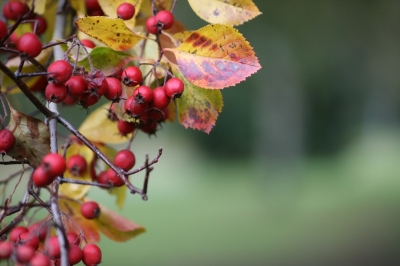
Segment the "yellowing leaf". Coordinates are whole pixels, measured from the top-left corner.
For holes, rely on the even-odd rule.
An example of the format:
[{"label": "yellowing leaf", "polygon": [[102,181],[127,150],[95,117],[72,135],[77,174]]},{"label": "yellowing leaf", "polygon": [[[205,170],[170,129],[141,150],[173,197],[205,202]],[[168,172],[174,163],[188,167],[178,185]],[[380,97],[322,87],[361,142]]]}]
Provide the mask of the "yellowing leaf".
[{"label": "yellowing leaf", "polygon": [[100,239],[100,235],[98,231],[98,226],[94,220],[89,220],[85,218],[81,215],[80,209],[81,205],[80,203],[74,200],[63,197],[59,197],[58,201],[60,212],[64,213],[69,216],[69,218],[63,217],[63,222],[66,228],[67,232],[74,232],[79,236],[80,232],[76,225],[81,229],[86,239],[90,243],[97,243]]},{"label": "yellowing leaf", "polygon": [[[62,183],[59,188],[60,193],[65,196],[72,199],[79,200],[83,198],[87,194],[91,187],[91,186],[77,184],[67,183]],[[94,157],[94,154],[87,146],[76,143],[72,143],[67,150],[66,155],[66,160],[68,160],[70,156],[79,154],[85,158],[88,166]],[[82,181],[91,182],[92,180],[90,174],[89,167],[87,167],[86,171],[81,174],[82,175],[76,176],[72,175],[68,170],[64,173],[64,178],[72,179]],[[64,152],[60,149],[60,153]]]},{"label": "yellowing leaf", "polygon": [[[155,0],[154,3],[158,11],[159,10],[170,10],[172,6],[173,0]],[[148,17],[152,16],[152,10],[151,1],[143,1],[140,11],[142,14],[143,12],[144,17]]]},{"label": "yellowing leaf", "polygon": [[174,52],[178,66],[184,77],[192,83],[203,88],[219,89],[237,84],[256,72],[261,68],[257,58],[251,46],[237,30],[229,26],[218,25],[208,25],[194,32],[178,47],[174,49],[167,48],[163,50]]},{"label": "yellowing leaf", "polygon": [[50,136],[48,127],[46,124],[39,120],[14,110],[10,105],[10,120],[8,125],[6,128],[12,132],[16,139],[16,142],[13,149],[7,154],[17,160],[22,160],[26,158],[29,162],[31,166],[35,168],[40,165],[43,156],[50,152]]},{"label": "yellowing leaf", "polygon": [[186,128],[188,127],[209,133],[216,122],[218,115],[218,113],[222,111],[223,103],[221,91],[217,90],[208,90],[194,85],[186,79],[174,67],[174,75],[182,80],[185,85],[184,91],[179,99],[176,100],[178,111],[178,118],[180,123]]},{"label": "yellowing leaf", "polygon": [[144,228],[121,216],[101,205],[100,206],[101,211],[99,217],[95,221],[99,230],[105,235],[112,240],[119,242],[124,242],[144,232],[145,232],[145,228]]},{"label": "yellowing leaf", "polygon": [[124,21],[127,27],[131,29],[133,29],[135,25],[135,19],[138,14],[143,0],[97,0],[100,5],[104,13],[109,17],[113,18],[117,18],[117,14],[116,11],[119,5],[123,3],[130,3],[134,5],[135,7],[135,14],[133,18],[128,20]]},{"label": "yellowing leaf", "polygon": [[250,0],[188,0],[190,5],[194,11],[199,17],[208,22],[214,24],[222,24],[234,26],[239,25],[261,14],[256,5]]},{"label": "yellowing leaf", "polygon": [[126,137],[122,136],[118,131],[116,122],[112,121],[107,118],[108,113],[109,103],[108,103],[100,107],[90,114],[80,126],[79,130],[85,137],[94,142],[99,142],[113,144],[118,144],[126,142],[129,139],[130,135]]},{"label": "yellowing leaf", "polygon": [[[46,8],[46,4],[47,0],[35,0],[34,3],[34,12],[37,14],[43,15],[45,12]],[[29,4],[27,4],[31,7],[33,1],[29,1]]]},{"label": "yellowing leaf", "polygon": [[132,47],[145,37],[136,34],[127,28],[123,20],[118,18],[111,18],[99,16],[91,16],[78,19],[75,23],[78,29],[83,32],[92,37],[102,42],[111,48],[118,51],[126,50]]},{"label": "yellowing leaf", "polygon": [[71,6],[77,13],[80,18],[83,14],[86,14],[86,10],[85,1],[79,0],[69,0],[69,2]]}]

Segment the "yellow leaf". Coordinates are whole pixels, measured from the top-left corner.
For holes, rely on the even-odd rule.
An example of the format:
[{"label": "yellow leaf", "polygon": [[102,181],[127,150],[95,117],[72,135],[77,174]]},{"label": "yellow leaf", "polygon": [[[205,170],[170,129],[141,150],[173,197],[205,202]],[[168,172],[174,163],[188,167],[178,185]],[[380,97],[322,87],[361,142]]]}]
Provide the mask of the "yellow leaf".
[{"label": "yellow leaf", "polygon": [[214,24],[223,24],[233,26],[239,25],[261,14],[257,7],[252,0],[188,0],[190,5],[194,11],[199,17],[208,22]]},{"label": "yellow leaf", "polygon": [[85,137],[94,142],[99,142],[113,144],[118,144],[126,142],[130,138],[130,133],[127,137],[121,136],[118,130],[116,122],[112,121],[107,118],[108,113],[109,103],[107,103],[97,109],[88,116],[82,124],[79,129],[79,130]]},{"label": "yellow leaf", "polygon": [[[155,0],[154,3],[156,6],[157,10],[170,10],[172,6],[173,0]],[[144,14],[145,17],[149,17],[152,16],[152,10],[151,1],[143,1],[142,6],[140,10],[140,12]]]},{"label": "yellow leaf", "polygon": [[69,2],[72,8],[77,12],[78,16],[79,17],[80,17],[85,14],[86,14],[86,10],[85,1],[79,0],[69,0]]},{"label": "yellow leaf", "polygon": [[123,20],[118,18],[111,18],[99,16],[92,16],[78,19],[75,23],[78,29],[83,32],[92,37],[102,42],[111,48],[118,51],[126,50],[136,45],[139,41],[145,37],[135,34],[132,30],[128,29]]},{"label": "yellow leaf", "polygon": [[116,11],[119,5],[123,3],[130,3],[134,5],[135,7],[135,12],[134,17],[128,20],[124,20],[124,21],[126,25],[129,29],[133,29],[135,25],[135,19],[139,13],[140,8],[143,0],[98,0],[99,3],[103,11],[108,17],[113,18],[117,18],[117,14]]},{"label": "yellow leaf", "polygon": [[[34,3],[34,11],[36,14],[43,15],[45,13],[46,7],[46,0],[35,0]],[[33,1],[31,0],[29,2],[28,0],[28,5],[31,7]]]}]

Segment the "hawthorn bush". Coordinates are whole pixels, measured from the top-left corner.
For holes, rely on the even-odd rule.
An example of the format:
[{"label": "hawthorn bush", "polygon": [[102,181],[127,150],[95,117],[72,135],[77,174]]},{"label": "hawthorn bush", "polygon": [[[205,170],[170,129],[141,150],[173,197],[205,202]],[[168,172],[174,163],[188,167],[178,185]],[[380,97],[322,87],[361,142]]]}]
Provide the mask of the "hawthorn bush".
[{"label": "hawthorn bush", "polygon": [[[215,124],[223,105],[220,89],[235,85],[261,68],[251,46],[234,27],[261,14],[251,0],[188,0],[195,13],[210,24],[191,32],[173,16],[177,0],[137,0],[133,1],[113,0],[54,0],[38,1],[10,0],[3,3],[2,15],[6,21],[0,20],[0,68],[2,72],[0,99],[0,152],[3,158],[0,165],[21,165],[21,171],[0,179],[0,185],[4,192],[12,179],[18,179],[17,185],[24,189],[24,196],[17,201],[12,198],[14,192],[8,192],[0,206],[0,259],[17,264],[40,265],[73,265],[82,261],[86,265],[100,265],[102,258],[101,250],[97,245],[100,232],[114,241],[126,241],[145,231],[143,227],[122,217],[98,203],[86,198],[92,186],[107,189],[121,208],[127,190],[132,194],[138,194],[146,201],[150,173],[162,154],[162,148],[154,159],[145,158],[144,164],[134,168],[138,161],[130,147],[136,134],[155,134],[163,122],[174,122],[176,115],[183,126],[209,133]],[[78,130],[57,111],[58,104],[69,106],[81,104],[83,115],[89,114]],[[10,104],[9,98],[20,91],[24,94],[41,114],[43,120],[18,111]],[[142,188],[132,186],[129,177],[143,171],[145,175]],[[57,135],[57,123],[65,127],[72,134],[67,138]],[[104,96],[107,103],[89,112],[90,108]],[[125,149],[118,151],[110,145],[126,143]],[[40,218],[36,212],[42,209],[48,214]],[[26,185],[22,181],[23,173],[29,173]]]}]

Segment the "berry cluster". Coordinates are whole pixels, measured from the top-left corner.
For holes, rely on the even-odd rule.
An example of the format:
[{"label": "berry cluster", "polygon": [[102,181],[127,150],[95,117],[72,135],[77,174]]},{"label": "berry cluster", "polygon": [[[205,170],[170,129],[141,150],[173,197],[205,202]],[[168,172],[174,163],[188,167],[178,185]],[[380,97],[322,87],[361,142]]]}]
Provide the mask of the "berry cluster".
[{"label": "berry cluster", "polygon": [[[13,259],[16,263],[25,264],[32,266],[41,266],[60,265],[60,260],[61,250],[60,245],[56,236],[49,236],[50,230],[46,223],[34,223],[30,227],[18,226],[12,229],[9,235],[9,239],[5,241],[0,241],[0,260]],[[68,232],[66,235],[69,247],[68,254],[68,259],[69,265],[75,265],[82,261],[86,265],[96,265],[101,263],[102,257],[102,253],[100,249],[97,245],[87,243],[82,249],[81,246],[83,237],[73,232]]]}]

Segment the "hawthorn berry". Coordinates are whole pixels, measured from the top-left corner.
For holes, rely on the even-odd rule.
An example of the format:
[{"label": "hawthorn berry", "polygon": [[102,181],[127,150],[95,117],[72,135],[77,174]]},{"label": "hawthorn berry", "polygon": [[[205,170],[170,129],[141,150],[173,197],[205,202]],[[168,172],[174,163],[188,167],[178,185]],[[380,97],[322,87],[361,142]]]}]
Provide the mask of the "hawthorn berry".
[{"label": "hawthorn berry", "polygon": [[34,85],[33,84],[30,88],[31,91],[36,92],[42,91],[44,92],[47,85],[48,85],[47,78],[46,76],[40,76]]},{"label": "hawthorn berry", "polygon": [[39,38],[36,34],[27,32],[29,33],[24,33],[18,40],[17,46],[17,50],[20,52],[24,52],[25,53],[31,57],[35,57],[39,55],[41,53],[42,49],[42,44]]},{"label": "hawthorn berry", "polygon": [[158,87],[153,90],[153,100],[151,104],[152,106],[153,107],[161,110],[167,107],[170,101],[170,97],[169,97],[166,95],[164,87]]},{"label": "hawthorn berry", "polygon": [[165,93],[166,93],[168,97],[175,99],[180,97],[184,90],[184,84],[181,79],[177,78],[170,78],[165,84]]},{"label": "hawthorn berry", "polygon": [[82,260],[85,265],[87,266],[92,265],[96,265],[101,263],[102,257],[102,253],[100,249],[97,245],[93,244],[86,244],[82,251],[83,252],[83,256]]},{"label": "hawthorn berry", "polygon": [[36,168],[32,175],[32,180],[35,186],[40,187],[45,187],[49,185],[54,181],[55,177],[48,174],[48,171],[42,166],[40,166]]},{"label": "hawthorn berry", "polygon": [[81,76],[73,76],[67,80],[65,84],[68,90],[68,94],[74,97],[78,98],[82,96],[87,90],[87,84],[85,79]]},{"label": "hawthorn berry", "polygon": [[124,108],[125,112],[129,115],[131,115],[131,106],[134,101],[134,97],[132,96],[131,96],[127,98],[124,104]]},{"label": "hawthorn berry", "polygon": [[85,158],[82,156],[78,154],[77,154],[69,157],[66,163],[67,167],[67,168],[72,174],[77,176],[81,174],[86,171],[87,167],[87,163]]},{"label": "hawthorn berry", "polygon": [[105,94],[107,92],[108,88],[108,84],[106,79],[105,76],[100,85],[101,86],[94,84],[94,82],[87,82],[88,90],[90,94],[91,95],[95,95],[99,97],[99,98]]},{"label": "hawthorn berry", "polygon": [[67,87],[63,84],[50,83],[46,86],[45,91],[45,98],[50,102],[59,103],[66,99],[68,91]]},{"label": "hawthorn berry", "polygon": [[5,2],[3,9],[3,14],[6,19],[15,20],[29,12],[29,7],[25,4],[23,2],[15,1],[10,1],[6,3]]},{"label": "hawthorn berry", "polygon": [[149,135],[155,135],[156,131],[157,131],[158,123],[155,121],[150,120],[141,127],[140,128],[141,131],[148,134]]},{"label": "hawthorn berry", "polygon": [[27,228],[23,226],[18,226],[14,228],[13,228],[10,233],[9,237],[9,241],[15,243],[17,243],[21,234],[29,231],[28,228]]},{"label": "hawthorn berry", "polygon": [[[46,19],[42,16],[37,15],[34,19],[36,21],[31,24],[31,29],[38,35],[40,35],[46,31],[47,27],[47,23]],[[35,32],[35,28],[36,28],[36,32]]]},{"label": "hawthorn berry", "polygon": [[56,153],[48,153],[48,154],[44,156],[41,163],[45,168],[49,175],[55,177],[60,176],[65,172],[66,168],[66,163],[64,157]]},{"label": "hawthorn berry", "polygon": [[72,96],[68,95],[66,95],[68,96],[64,99],[62,103],[65,105],[70,106],[75,105],[78,101],[78,99]]},{"label": "hawthorn berry", "polygon": [[18,244],[20,245],[24,245],[32,247],[35,250],[37,250],[39,246],[39,239],[36,235],[32,234],[29,231],[27,232],[22,233],[19,235],[19,239]]},{"label": "hawthorn berry", "polygon": [[47,233],[47,226],[39,222],[37,223],[35,223],[29,227],[29,232],[32,234],[36,235],[39,239],[39,241],[44,241],[46,237]]},{"label": "hawthorn berry", "polygon": [[82,45],[84,45],[86,47],[90,48],[94,48],[96,46],[94,42],[88,39],[82,39],[81,41]]},{"label": "hawthorn berry", "polygon": [[106,93],[103,95],[109,100],[115,102],[119,102],[121,94],[122,94],[122,86],[120,80],[116,79],[118,78],[111,77],[107,77],[106,80],[108,84],[108,89]]},{"label": "hawthorn berry", "polygon": [[84,202],[81,206],[81,208],[80,208],[82,216],[87,219],[93,219],[97,218],[100,214],[100,208],[98,204],[97,203],[92,201],[87,201],[89,202]]},{"label": "hawthorn berry", "polygon": [[61,253],[60,246],[57,236],[50,236],[45,243],[44,250],[44,254],[48,256],[51,259],[57,259],[59,258]]},{"label": "hawthorn berry", "polygon": [[0,131],[0,153],[7,153],[12,150],[16,142],[16,139],[12,132],[7,129],[3,129],[1,130]]},{"label": "hawthorn berry", "polygon": [[50,266],[51,264],[51,263],[50,259],[46,256],[40,253],[36,253],[33,258],[29,261],[29,265],[32,266]]},{"label": "hawthorn berry", "polygon": [[115,187],[120,187],[124,185],[125,184],[123,180],[114,170],[110,168],[110,169],[107,170],[108,182],[112,184]]},{"label": "hawthorn berry", "polygon": [[110,183],[108,181],[108,177],[107,170],[101,172],[97,175],[97,179],[96,177],[98,183],[100,184],[109,185]]},{"label": "hawthorn berry", "polygon": [[150,87],[142,85],[136,88],[133,93],[134,98],[137,103],[150,103],[153,99],[153,91]]},{"label": "hawthorn berry", "polygon": [[100,10],[101,8],[98,2],[98,0],[85,0],[85,3],[86,9],[91,10]]},{"label": "hawthorn berry", "polygon": [[122,19],[124,20],[128,20],[132,18],[135,14],[135,6],[130,3],[123,3],[119,5],[117,9],[117,16]]},{"label": "hawthorn berry", "polygon": [[19,39],[18,35],[14,32],[10,34],[9,40],[10,42],[15,44],[16,45],[18,44],[19,40]]},{"label": "hawthorn berry", "polygon": [[67,235],[67,239],[70,245],[78,245],[78,247],[80,243],[80,239],[76,233],[72,232],[68,232]]},{"label": "hawthorn berry", "polygon": [[8,31],[6,23],[4,21],[0,20],[0,39],[1,39],[7,35]]},{"label": "hawthorn berry", "polygon": [[[51,83],[55,83],[59,84],[67,82],[67,81],[71,78],[73,69],[71,65],[66,61],[62,60],[57,60],[50,64],[47,70],[48,74],[48,81]],[[19,42],[20,44],[21,40],[21,38]]]},{"label": "hawthorn berry", "polygon": [[99,101],[100,97],[98,95],[87,92],[88,93],[84,93],[84,95],[80,97],[79,102],[80,105],[82,105],[82,107],[87,108],[95,104]]},{"label": "hawthorn berry", "polygon": [[129,171],[135,164],[135,156],[133,152],[129,150],[125,149],[118,151],[114,158],[113,163],[114,161],[115,166],[119,167],[126,171]]},{"label": "hawthorn berry", "polygon": [[2,241],[4,242],[0,242],[0,260],[4,259],[8,259],[11,255],[13,248],[13,244],[7,241]]},{"label": "hawthorn berry", "polygon": [[18,262],[23,263],[28,263],[33,257],[35,253],[35,251],[32,247],[25,245],[21,245],[23,246],[17,246],[16,249],[16,257]]},{"label": "hawthorn berry", "polygon": [[68,258],[70,265],[74,265],[78,263],[82,260],[83,254],[83,253],[81,249],[78,245],[70,245],[70,248],[68,252]]},{"label": "hawthorn berry", "polygon": [[142,82],[142,78],[143,79],[141,70],[136,66],[128,66],[128,67],[124,69],[122,74],[121,79],[123,84],[129,87],[133,87],[136,86]]},{"label": "hawthorn berry", "polygon": [[117,70],[111,75],[109,76],[112,77],[113,77],[121,81],[121,78],[123,73],[123,69],[121,68]]},{"label": "hawthorn berry", "polygon": [[163,111],[159,109],[152,109],[148,112],[147,117],[148,122],[152,121],[159,122],[163,121],[165,119],[165,115]]},{"label": "hawthorn berry", "polygon": [[149,108],[149,104],[147,103],[139,103],[135,101],[132,101],[131,107],[130,110],[130,115],[135,118],[139,118],[140,116],[143,120],[146,113],[146,112]]},{"label": "hawthorn berry", "polygon": [[154,34],[154,35],[158,33],[158,31],[157,20],[155,16],[151,16],[153,17],[149,17],[146,21],[146,28],[149,33]]},{"label": "hawthorn berry", "polygon": [[155,17],[157,22],[161,23],[161,24],[163,27],[163,29],[169,29],[173,26],[174,22],[174,18],[173,14],[169,11],[165,10],[162,10],[158,12]]},{"label": "hawthorn berry", "polygon": [[122,136],[125,136],[133,132],[136,128],[136,124],[131,122],[120,120],[118,120],[117,124],[117,128],[119,132]]}]

